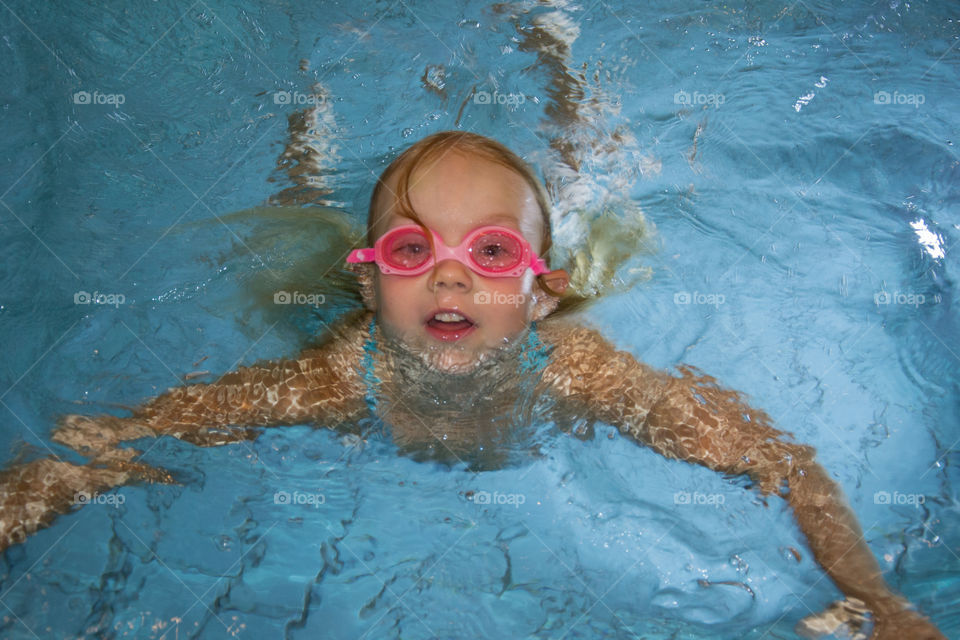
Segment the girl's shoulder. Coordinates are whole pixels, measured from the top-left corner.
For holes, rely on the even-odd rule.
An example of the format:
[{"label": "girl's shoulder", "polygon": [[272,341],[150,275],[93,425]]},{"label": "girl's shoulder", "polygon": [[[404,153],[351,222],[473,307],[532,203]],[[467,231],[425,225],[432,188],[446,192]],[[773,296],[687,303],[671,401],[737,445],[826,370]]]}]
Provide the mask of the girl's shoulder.
[{"label": "girl's shoulder", "polygon": [[556,355],[574,352],[614,350],[611,343],[597,330],[566,319],[548,318],[537,323],[537,330],[542,341],[547,345],[553,348]]},{"label": "girl's shoulder", "polygon": [[325,331],[313,342],[301,351],[300,359],[331,359],[354,360],[363,356],[365,343],[370,339],[370,327],[374,317],[374,313],[366,310],[359,310],[346,315],[335,322],[327,326]]},{"label": "girl's shoulder", "polygon": [[566,388],[574,387],[584,392],[600,385],[604,387],[642,378],[646,382],[662,381],[663,375],[638,360],[628,351],[619,349],[598,330],[564,319],[557,319],[537,324],[542,342],[551,349],[551,361],[545,373],[545,378],[556,381]]}]

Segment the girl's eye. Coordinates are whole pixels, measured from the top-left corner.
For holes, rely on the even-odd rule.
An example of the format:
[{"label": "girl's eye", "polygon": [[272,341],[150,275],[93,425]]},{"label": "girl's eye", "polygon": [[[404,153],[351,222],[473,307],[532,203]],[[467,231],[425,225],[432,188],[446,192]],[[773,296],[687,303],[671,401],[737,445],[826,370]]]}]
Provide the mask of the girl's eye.
[{"label": "girl's eye", "polygon": [[430,246],[426,237],[419,233],[410,231],[403,233],[392,239],[386,249],[386,256],[390,262],[400,267],[413,268],[423,264],[430,257]]},{"label": "girl's eye", "polygon": [[475,261],[484,267],[501,270],[511,268],[520,262],[522,258],[522,248],[516,239],[508,235],[496,233],[488,233],[477,239],[471,246],[471,253]]}]

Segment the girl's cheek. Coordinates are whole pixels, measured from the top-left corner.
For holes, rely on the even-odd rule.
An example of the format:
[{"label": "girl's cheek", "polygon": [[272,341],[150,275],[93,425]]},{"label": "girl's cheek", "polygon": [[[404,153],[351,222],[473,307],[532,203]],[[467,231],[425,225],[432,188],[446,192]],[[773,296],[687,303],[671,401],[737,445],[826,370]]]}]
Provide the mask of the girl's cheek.
[{"label": "girl's cheek", "polygon": [[534,282],[535,282],[535,276],[532,270],[528,269],[521,278],[520,287],[520,292],[526,294],[528,298],[532,295]]},{"label": "girl's cheek", "polygon": [[535,276],[531,270],[527,270],[524,275],[519,278],[485,278],[483,283],[480,286],[484,289],[491,292],[496,291],[505,294],[530,298],[534,290]]},{"label": "girl's cheek", "polygon": [[377,278],[375,290],[377,303],[379,308],[389,307],[391,311],[397,311],[398,305],[403,305],[405,301],[409,301],[409,282],[393,277],[385,276],[381,276]]}]

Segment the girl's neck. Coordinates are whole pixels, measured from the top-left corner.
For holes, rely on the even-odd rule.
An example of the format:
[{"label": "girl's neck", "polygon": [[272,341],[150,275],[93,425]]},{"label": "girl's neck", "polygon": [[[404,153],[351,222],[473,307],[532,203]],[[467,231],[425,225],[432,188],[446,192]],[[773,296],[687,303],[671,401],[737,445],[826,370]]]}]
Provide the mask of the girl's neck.
[{"label": "girl's neck", "polygon": [[371,362],[375,371],[376,389],[372,389],[371,408],[386,422],[391,425],[395,441],[402,448],[430,453],[443,457],[468,457],[479,451],[490,451],[517,437],[521,427],[536,421],[533,409],[537,395],[538,368],[530,366],[532,345],[542,347],[533,328],[504,349],[493,350],[470,370],[453,373],[433,367],[430,357],[382,337],[382,331],[373,331],[372,338],[376,344]]}]

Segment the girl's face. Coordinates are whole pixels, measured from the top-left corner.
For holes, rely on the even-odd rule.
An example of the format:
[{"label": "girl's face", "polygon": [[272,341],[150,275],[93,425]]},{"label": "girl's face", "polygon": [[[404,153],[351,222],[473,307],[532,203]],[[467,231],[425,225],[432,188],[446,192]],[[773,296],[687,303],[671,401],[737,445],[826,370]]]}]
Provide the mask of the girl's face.
[{"label": "girl's face", "polygon": [[[432,365],[448,371],[467,371],[495,349],[502,348],[522,334],[531,321],[535,275],[528,268],[522,277],[484,277],[454,259],[440,261],[428,272],[415,276],[386,275],[377,270],[375,281],[376,305],[380,326],[387,336],[426,356]],[[504,226],[516,231],[529,242],[534,252],[540,251],[543,233],[541,215],[534,192],[523,178],[509,169],[492,161],[458,151],[453,151],[425,162],[410,176],[408,193],[411,205],[422,223],[439,234],[445,244],[456,247],[471,231],[486,225]],[[376,205],[379,213],[375,230],[377,239],[392,228],[411,224],[410,218],[402,216],[395,205],[396,179],[391,178]]]}]

